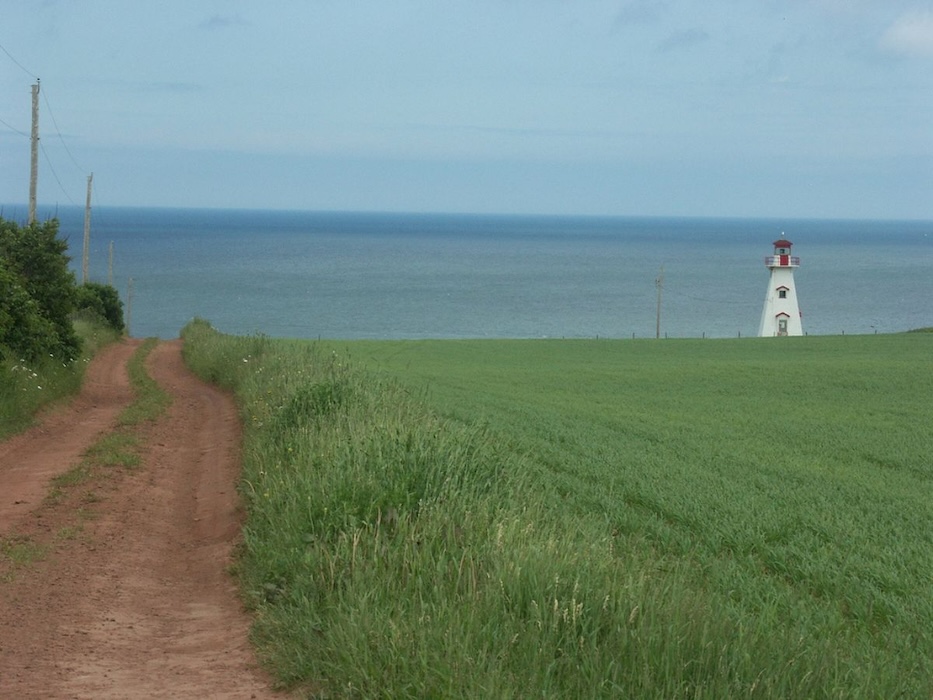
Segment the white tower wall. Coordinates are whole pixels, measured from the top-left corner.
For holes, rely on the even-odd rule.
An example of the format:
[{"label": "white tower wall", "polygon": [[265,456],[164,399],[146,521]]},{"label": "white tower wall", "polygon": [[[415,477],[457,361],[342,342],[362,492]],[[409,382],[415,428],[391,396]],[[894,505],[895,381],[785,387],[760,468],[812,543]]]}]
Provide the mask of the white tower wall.
[{"label": "white tower wall", "polygon": [[[770,337],[780,335],[798,336],[803,335],[802,324],[793,276],[793,268],[787,267],[773,267],[771,273],[766,293],[758,336],[763,337]],[[782,318],[786,321],[786,331],[780,328],[780,322]],[[780,298],[780,292],[783,288],[786,297]]]},{"label": "white tower wall", "polygon": [[792,243],[784,238],[774,242],[774,255],[766,258],[765,263],[771,272],[760,323],[758,336],[762,337],[783,336],[798,336],[803,335],[802,323],[793,274],[795,268],[799,266],[799,258],[791,256]]}]

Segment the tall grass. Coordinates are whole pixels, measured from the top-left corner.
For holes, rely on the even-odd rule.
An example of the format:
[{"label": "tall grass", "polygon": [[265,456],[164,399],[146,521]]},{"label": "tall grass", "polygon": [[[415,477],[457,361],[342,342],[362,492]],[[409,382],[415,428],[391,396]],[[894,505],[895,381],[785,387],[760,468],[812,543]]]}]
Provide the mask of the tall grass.
[{"label": "tall grass", "polygon": [[868,339],[845,338],[846,347],[811,338],[779,347],[754,341],[622,342],[353,343],[339,346],[223,336],[199,320],[184,330],[186,360],[202,375],[237,391],[246,428],[242,490],[248,509],[240,567],[244,590],[257,615],[253,633],[261,655],[282,682],[324,697],[692,697],[927,697],[933,689],[930,472],[929,403],[929,337],[872,346]]},{"label": "tall grass", "polygon": [[27,427],[41,408],[76,393],[80,388],[86,366],[95,353],[103,346],[119,338],[119,334],[101,324],[87,321],[75,321],[74,326],[82,347],[81,357],[73,362],[66,363],[51,357],[30,363],[12,356],[5,357],[0,351],[0,440]]}]

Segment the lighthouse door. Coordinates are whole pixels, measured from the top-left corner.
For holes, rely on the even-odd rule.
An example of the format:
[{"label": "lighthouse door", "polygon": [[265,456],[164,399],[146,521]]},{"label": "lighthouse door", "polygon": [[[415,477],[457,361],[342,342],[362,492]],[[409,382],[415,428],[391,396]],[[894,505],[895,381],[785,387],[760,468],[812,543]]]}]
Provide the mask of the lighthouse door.
[{"label": "lighthouse door", "polygon": [[778,336],[786,336],[788,333],[788,321],[786,317],[780,317],[778,320]]}]

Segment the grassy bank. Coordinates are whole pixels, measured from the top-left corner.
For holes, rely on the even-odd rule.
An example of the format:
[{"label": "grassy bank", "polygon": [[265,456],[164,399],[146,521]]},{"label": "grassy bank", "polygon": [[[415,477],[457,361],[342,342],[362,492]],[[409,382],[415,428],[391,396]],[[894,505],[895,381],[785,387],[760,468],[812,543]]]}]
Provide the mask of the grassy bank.
[{"label": "grassy bank", "polygon": [[242,583],[256,612],[255,641],[278,678],[330,697],[929,697],[933,675],[933,518],[929,426],[933,421],[933,338],[926,334],[757,341],[445,341],[318,344],[226,337],[197,322],[185,330],[187,360],[201,375],[237,390],[247,428],[243,488],[249,512],[241,562]]},{"label": "grassy bank", "polygon": [[31,423],[36,412],[43,407],[76,393],[80,388],[87,363],[102,346],[118,339],[120,334],[104,325],[87,321],[76,321],[74,325],[77,334],[81,341],[82,352],[80,358],[68,364],[50,357],[36,362],[27,362],[13,357],[0,360],[0,440],[23,429]]}]

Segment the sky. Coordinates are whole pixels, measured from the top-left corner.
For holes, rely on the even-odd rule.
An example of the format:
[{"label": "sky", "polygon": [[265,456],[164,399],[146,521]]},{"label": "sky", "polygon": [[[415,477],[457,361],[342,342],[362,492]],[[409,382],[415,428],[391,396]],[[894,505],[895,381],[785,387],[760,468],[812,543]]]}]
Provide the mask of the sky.
[{"label": "sky", "polygon": [[226,208],[585,215],[933,219],[933,0],[278,0],[165,0],[137,4],[118,0],[3,0],[0,13],[0,202],[8,211],[28,200],[31,87],[40,78],[39,206],[84,204],[87,174],[94,172],[94,206],[222,207]]}]

